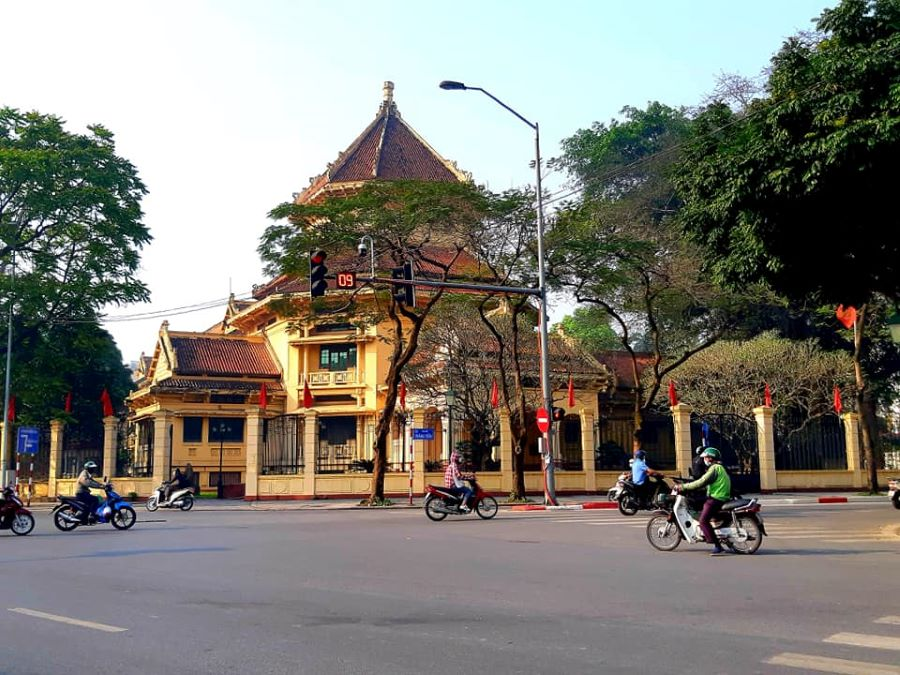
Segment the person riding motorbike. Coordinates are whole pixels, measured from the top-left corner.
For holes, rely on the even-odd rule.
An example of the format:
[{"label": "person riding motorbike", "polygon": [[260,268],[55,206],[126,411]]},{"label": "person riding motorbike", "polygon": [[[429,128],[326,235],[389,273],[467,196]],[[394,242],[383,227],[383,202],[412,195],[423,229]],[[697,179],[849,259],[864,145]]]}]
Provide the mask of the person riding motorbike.
[{"label": "person riding motorbike", "polygon": [[173,475],[172,480],[167,483],[164,494],[164,501],[168,502],[175,491],[191,487],[193,486],[193,470],[192,465],[188,463],[183,474],[179,468],[175,468]]},{"label": "person riding motorbike", "polygon": [[690,477],[695,480],[700,478],[706,471],[707,467],[703,458],[703,451],[705,446],[701,445],[695,449],[695,456],[692,462],[691,468],[689,471]]},{"label": "person riding motorbike", "polygon": [[468,504],[470,498],[474,494],[469,485],[463,478],[459,466],[459,461],[460,457],[458,451],[454,450],[451,454],[450,460],[444,474],[444,483],[445,487],[450,488],[461,495],[460,511],[467,512],[471,510]]},{"label": "person riding motorbike", "polygon": [[662,478],[664,474],[649,467],[646,462],[646,453],[641,447],[641,439],[640,435],[636,433],[633,440],[633,459],[631,468],[632,474],[632,482],[635,487],[636,496],[646,501],[651,495],[653,487],[648,479],[649,476],[656,476]]},{"label": "person riding motorbike", "polygon": [[701,454],[707,467],[706,473],[698,479],[691,482],[675,486],[678,491],[690,491],[706,487],[706,499],[698,523],[706,542],[715,545],[710,555],[720,555],[725,552],[718,541],[709,521],[720,512],[722,507],[731,497],[731,481],[725,468],[721,463],[721,455],[717,448],[706,447]]},{"label": "person riding motorbike", "polygon": [[94,480],[94,472],[98,470],[98,465],[92,460],[88,460],[83,466],[83,470],[79,475],[77,479],[77,487],[75,498],[86,506],[88,518],[94,513],[99,506],[100,500],[90,492],[91,488],[103,489],[104,485]]}]

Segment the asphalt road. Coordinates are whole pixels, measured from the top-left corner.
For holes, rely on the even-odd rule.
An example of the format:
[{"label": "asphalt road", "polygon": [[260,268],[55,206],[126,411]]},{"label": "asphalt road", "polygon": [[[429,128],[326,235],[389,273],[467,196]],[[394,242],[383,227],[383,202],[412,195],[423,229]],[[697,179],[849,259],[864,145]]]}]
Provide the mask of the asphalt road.
[{"label": "asphalt road", "polygon": [[613,511],[502,513],[492,522],[466,517],[433,524],[418,510],[342,511],[338,510],[139,512],[135,529],[120,533],[105,525],[60,534],[52,526],[46,511],[38,514],[38,528],[26,538],[0,533],[0,673],[421,673],[796,673],[801,672],[900,673],[900,610],[896,596],[900,514],[886,502],[763,507],[770,534],[756,556],[708,557],[706,546],[683,545],[672,554],[651,550],[644,533],[646,514],[626,518]]}]

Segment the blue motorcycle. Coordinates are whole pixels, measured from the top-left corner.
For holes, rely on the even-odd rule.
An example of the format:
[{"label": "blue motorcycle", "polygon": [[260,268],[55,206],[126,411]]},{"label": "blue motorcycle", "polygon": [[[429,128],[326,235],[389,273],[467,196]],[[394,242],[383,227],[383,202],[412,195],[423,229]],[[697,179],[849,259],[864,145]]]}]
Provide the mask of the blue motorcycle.
[{"label": "blue motorcycle", "polygon": [[136,513],[133,507],[115,492],[111,483],[106,483],[103,488],[107,496],[94,511],[90,510],[88,506],[73,497],[57,496],[60,503],[52,511],[55,526],[62,531],[71,531],[80,526],[87,526],[110,522],[116,529],[126,530],[132,527],[136,521]]}]

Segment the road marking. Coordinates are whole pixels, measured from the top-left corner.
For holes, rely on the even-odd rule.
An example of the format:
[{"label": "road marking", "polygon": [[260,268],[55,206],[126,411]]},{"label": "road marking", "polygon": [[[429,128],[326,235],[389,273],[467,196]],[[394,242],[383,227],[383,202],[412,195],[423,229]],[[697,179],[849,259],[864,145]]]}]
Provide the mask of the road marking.
[{"label": "road marking", "polygon": [[823,541],[833,543],[900,543],[896,538],[891,537],[873,536],[875,537],[859,538],[833,538],[823,539]]},{"label": "road marking", "polygon": [[823,642],[892,650],[900,650],[900,638],[894,637],[844,632],[835,634],[823,640]]},{"label": "road marking", "polygon": [[9,611],[34,617],[92,629],[107,632],[124,632],[129,629],[104,624],[67,617],[24,608],[8,608]]},{"label": "road marking", "polygon": [[765,663],[775,665],[848,675],[897,675],[900,671],[900,667],[891,665],[840,659],[793,653],[782,653],[769,658]]},{"label": "road marking", "polygon": [[900,625],[900,616],[887,616],[874,620],[874,623],[883,624]]}]

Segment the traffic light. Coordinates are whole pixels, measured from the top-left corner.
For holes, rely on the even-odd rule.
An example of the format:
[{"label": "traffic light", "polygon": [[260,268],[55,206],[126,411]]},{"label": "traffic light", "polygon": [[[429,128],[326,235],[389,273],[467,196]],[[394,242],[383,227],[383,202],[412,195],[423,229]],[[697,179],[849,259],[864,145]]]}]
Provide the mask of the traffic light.
[{"label": "traffic light", "polygon": [[326,277],[328,269],[324,264],[328,254],[323,250],[317,250],[310,253],[310,297],[312,298],[325,296],[328,285]]},{"label": "traffic light", "polygon": [[[398,304],[404,304],[410,307],[415,307],[415,289],[413,285],[409,284],[395,285],[393,295]],[[402,267],[396,268],[392,268],[391,273],[392,279],[412,281],[414,279],[412,263],[407,261]]]},{"label": "traffic light", "polygon": [[566,413],[565,409],[560,407],[554,407],[552,410],[552,420],[558,422],[565,420]]}]

